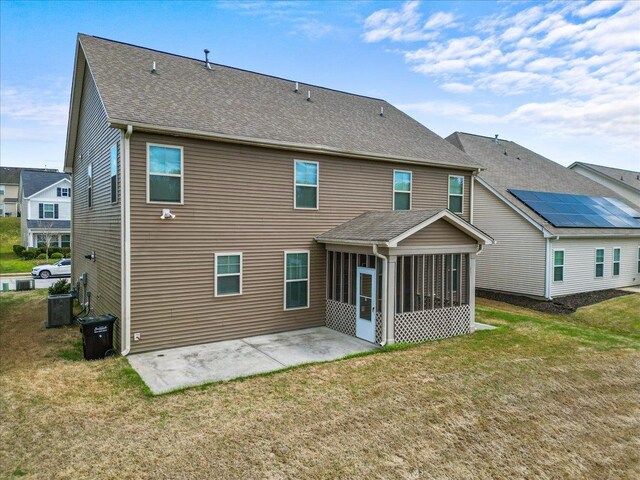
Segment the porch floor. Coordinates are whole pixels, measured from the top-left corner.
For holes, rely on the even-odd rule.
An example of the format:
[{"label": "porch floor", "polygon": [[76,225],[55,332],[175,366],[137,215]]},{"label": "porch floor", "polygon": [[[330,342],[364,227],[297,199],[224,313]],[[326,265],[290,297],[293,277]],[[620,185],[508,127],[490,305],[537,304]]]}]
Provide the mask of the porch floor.
[{"label": "porch floor", "polygon": [[305,363],[335,360],[351,354],[377,349],[376,345],[325,327],[307,329],[250,337],[246,338],[137,354],[127,357],[130,363],[155,395],[181,388],[273,371]]}]

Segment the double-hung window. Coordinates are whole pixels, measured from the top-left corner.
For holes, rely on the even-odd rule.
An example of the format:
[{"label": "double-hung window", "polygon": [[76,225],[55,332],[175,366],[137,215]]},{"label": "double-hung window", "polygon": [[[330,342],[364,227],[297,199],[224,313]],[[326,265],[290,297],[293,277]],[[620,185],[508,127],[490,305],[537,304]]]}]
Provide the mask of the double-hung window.
[{"label": "double-hung window", "polygon": [[564,257],[565,253],[564,250],[554,250],[554,269],[553,278],[554,282],[560,282],[564,280]]},{"label": "double-hung window", "polygon": [[464,176],[455,176],[451,175],[449,178],[449,184],[448,188],[449,200],[448,207],[451,212],[460,214],[463,213]]},{"label": "double-hung window", "polygon": [[116,203],[118,200],[117,183],[117,179],[118,165],[117,167],[118,159],[118,145],[114,144],[111,148],[110,153],[110,183],[111,203]]},{"label": "double-hung window", "polygon": [[60,239],[60,246],[64,248],[70,248],[71,244],[70,234],[61,234]]},{"label": "double-hung window", "polygon": [[89,163],[87,169],[87,204],[90,209],[92,206],[92,183],[93,178],[92,171],[92,165],[93,164]]},{"label": "double-hung window", "polygon": [[319,166],[317,162],[295,160],[294,165],[295,185],[294,208],[299,209],[318,209],[318,192]]},{"label": "double-hung window", "polygon": [[40,203],[39,206],[39,219],[57,219],[59,212],[58,204]]},{"label": "double-hung window", "polygon": [[242,252],[237,253],[215,253],[215,297],[224,296],[238,295],[242,294]]},{"label": "double-hung window", "polygon": [[57,187],[57,197],[70,197],[70,188],[61,187]]},{"label": "double-hung window", "polygon": [[285,279],[284,306],[285,310],[301,308],[307,308],[309,305],[309,251],[289,251],[284,254],[285,260]]},{"label": "double-hung window", "polygon": [[614,249],[613,247],[612,275],[615,276],[619,276],[620,274],[621,249],[620,247],[615,247]]},{"label": "double-hung window", "polygon": [[393,175],[393,210],[411,210],[412,180],[412,172],[408,171],[394,170]]},{"label": "double-hung window", "polygon": [[637,254],[637,273],[640,273],[640,247],[638,247]]},{"label": "double-hung window", "polygon": [[600,278],[604,276],[605,249],[603,248],[597,248],[595,251],[595,277]]},{"label": "double-hung window", "polygon": [[152,144],[147,144],[147,201],[161,203],[174,203],[179,204],[183,203],[183,151],[182,147]]}]

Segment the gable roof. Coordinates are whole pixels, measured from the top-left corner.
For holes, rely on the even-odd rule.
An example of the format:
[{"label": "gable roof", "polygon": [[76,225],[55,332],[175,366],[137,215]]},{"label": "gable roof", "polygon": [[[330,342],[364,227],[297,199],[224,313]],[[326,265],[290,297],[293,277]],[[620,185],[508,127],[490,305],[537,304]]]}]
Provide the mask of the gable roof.
[{"label": "gable roof", "polygon": [[567,168],[571,169],[578,165],[607,177],[616,182],[621,183],[639,192],[640,192],[640,172],[593,164],[582,162],[575,162]]},{"label": "gable roof", "polygon": [[20,172],[24,170],[37,171],[58,172],[54,169],[25,168],[21,167],[0,167],[0,184],[7,184],[18,185],[20,182]]},{"label": "gable roof", "polygon": [[345,243],[365,245],[381,245],[395,247],[398,242],[424,228],[440,219],[447,221],[474,238],[484,244],[493,243],[493,239],[476,227],[446,209],[437,209],[433,210],[379,211],[367,212],[332,229],[314,238],[321,243]]},{"label": "gable roof", "polygon": [[70,176],[67,173],[27,170],[23,170],[21,173],[21,197],[25,198],[29,197],[58,182],[65,179],[69,180]]},{"label": "gable roof", "polygon": [[[77,122],[77,104],[81,90],[78,77],[85,61],[95,82],[111,126],[123,128],[131,124],[134,129],[205,137],[219,140],[251,142],[267,146],[348,156],[391,159],[436,165],[454,166],[469,170],[481,168],[471,158],[386,101],[302,83],[297,94],[294,81],[215,64],[208,71],[202,59],[194,59],[91,36],[80,34],[75,73],[65,165],[70,168],[74,145],[73,137]],[[157,74],[150,73],[155,61]],[[310,90],[311,101],[306,100]]]},{"label": "gable roof", "polygon": [[640,231],[636,229],[585,228],[555,227],[509,192],[510,189],[609,197],[616,198],[626,204],[630,203],[608,188],[514,142],[501,139],[496,143],[495,138],[460,132],[455,132],[445,139],[475,158],[487,168],[478,174],[479,181],[488,186],[499,196],[512,204],[552,235],[640,235]]}]

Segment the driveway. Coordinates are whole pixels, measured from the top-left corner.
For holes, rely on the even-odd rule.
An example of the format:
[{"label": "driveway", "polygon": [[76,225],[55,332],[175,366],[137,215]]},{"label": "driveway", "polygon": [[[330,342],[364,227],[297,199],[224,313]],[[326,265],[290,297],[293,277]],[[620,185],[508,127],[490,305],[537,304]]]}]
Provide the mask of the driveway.
[{"label": "driveway", "polygon": [[305,363],[335,360],[351,354],[373,350],[379,347],[370,343],[324,327],[307,329],[206,344],[131,355],[127,359],[155,395],[181,388],[273,371]]}]

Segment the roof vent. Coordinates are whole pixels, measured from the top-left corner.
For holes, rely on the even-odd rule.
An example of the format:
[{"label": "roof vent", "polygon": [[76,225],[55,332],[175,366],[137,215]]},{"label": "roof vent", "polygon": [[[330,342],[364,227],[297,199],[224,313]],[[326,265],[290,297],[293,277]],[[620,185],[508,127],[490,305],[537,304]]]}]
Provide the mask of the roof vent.
[{"label": "roof vent", "polygon": [[384,106],[381,106],[380,109],[380,114],[379,114],[382,118],[384,115]]},{"label": "roof vent", "polygon": [[623,175],[621,175],[620,180],[623,181],[624,181],[624,179]]},{"label": "roof vent", "polygon": [[499,144],[499,139],[498,141],[499,134],[495,134],[494,142],[495,144]]},{"label": "roof vent", "polygon": [[299,93],[299,84],[296,80],[295,85],[294,93],[295,91],[295,93]]},{"label": "roof vent", "polygon": [[503,152],[506,157],[508,154],[506,148],[505,148],[504,152]]},{"label": "roof vent", "polygon": [[153,61],[152,65],[152,69],[151,69],[150,73],[154,75],[157,75],[156,61]]},{"label": "roof vent", "polygon": [[309,102],[313,101],[311,99],[311,94],[310,90],[308,90],[307,101]]},{"label": "roof vent", "polygon": [[211,52],[207,49],[204,49],[205,57],[205,68],[209,70],[212,70],[212,67],[209,61],[208,56],[208,54]]}]

